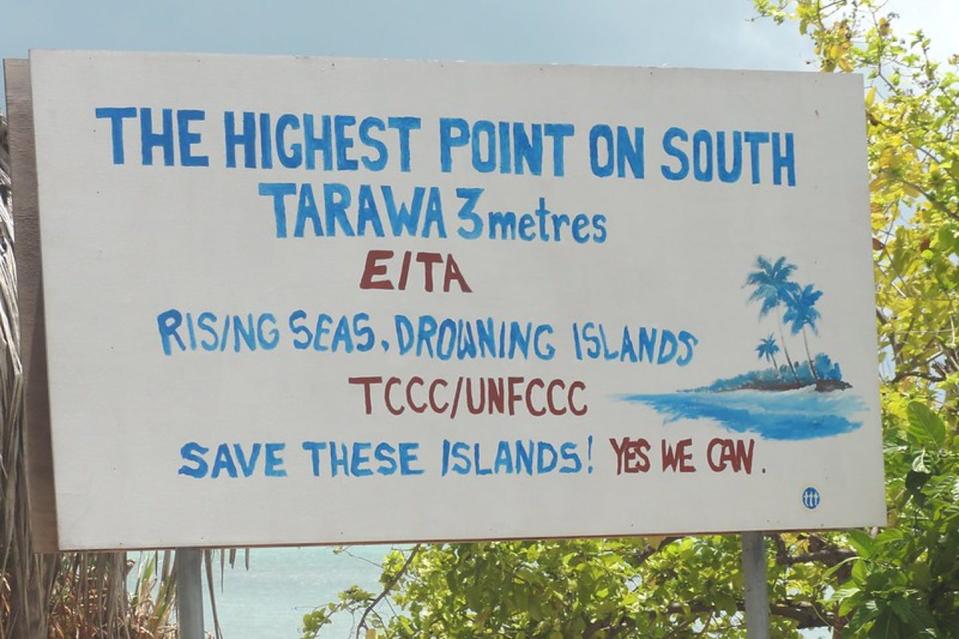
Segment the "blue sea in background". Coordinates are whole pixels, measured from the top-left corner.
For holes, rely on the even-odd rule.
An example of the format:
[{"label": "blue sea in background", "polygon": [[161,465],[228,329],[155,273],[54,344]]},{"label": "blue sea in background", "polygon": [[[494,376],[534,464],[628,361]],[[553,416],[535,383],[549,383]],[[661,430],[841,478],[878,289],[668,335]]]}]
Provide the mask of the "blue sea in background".
[{"label": "blue sea in background", "polygon": [[642,394],[621,396],[621,400],[649,405],[665,416],[667,423],[682,419],[713,419],[727,429],[741,433],[754,433],[771,440],[802,440],[833,436],[858,429],[862,424],[850,417],[866,408],[859,397],[846,391],[820,392],[807,388],[797,390],[776,392],[749,390],[716,392],[706,391],[686,391],[664,394]]},{"label": "blue sea in background", "polygon": [[[251,550],[251,566],[249,570],[244,569],[242,550],[238,553],[236,567],[223,570],[223,586],[221,590],[219,565],[215,562],[214,569],[216,605],[224,639],[295,639],[301,636],[302,616],[322,604],[337,600],[337,594],[355,584],[371,592],[380,593],[378,565],[390,550],[390,545],[350,546],[346,552],[337,553],[330,547],[286,548],[263,548]],[[324,639],[345,639],[352,637],[353,619],[347,613],[334,617],[335,623],[324,628],[320,635]],[[208,635],[213,631],[212,611],[204,577],[205,625]],[[137,559],[135,552],[130,554],[131,559]]]}]

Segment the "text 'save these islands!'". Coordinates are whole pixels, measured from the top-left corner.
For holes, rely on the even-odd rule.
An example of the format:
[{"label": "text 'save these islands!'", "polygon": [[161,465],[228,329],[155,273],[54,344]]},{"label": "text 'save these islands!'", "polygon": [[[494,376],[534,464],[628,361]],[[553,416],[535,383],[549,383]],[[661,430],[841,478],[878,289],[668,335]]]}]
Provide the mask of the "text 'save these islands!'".
[{"label": "text 'save these islands!'", "polygon": [[70,549],[514,538],[852,527],[884,523],[884,508],[861,78],[818,74],[386,61],[313,58],[33,51],[31,60],[54,473],[60,546]]}]

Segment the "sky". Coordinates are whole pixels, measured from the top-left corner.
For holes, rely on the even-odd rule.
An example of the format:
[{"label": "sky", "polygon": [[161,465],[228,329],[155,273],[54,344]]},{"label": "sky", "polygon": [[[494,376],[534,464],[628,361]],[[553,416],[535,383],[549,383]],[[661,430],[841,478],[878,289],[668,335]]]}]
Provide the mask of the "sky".
[{"label": "sky", "polygon": [[768,24],[748,24],[752,12],[750,0],[652,2],[644,1],[495,0],[467,2],[443,0],[354,0],[347,2],[300,0],[281,2],[262,0],[174,0],[159,2],[102,0],[95,2],[28,0],[0,0],[0,52],[4,57],[24,56],[30,47],[234,52],[375,57],[464,59],[468,60],[688,66],[748,66],[766,68],[795,67],[805,50],[798,37]]},{"label": "sky", "polygon": [[514,62],[779,69],[799,69],[812,53],[793,28],[778,28],[770,22],[748,22],[753,13],[750,0],[704,0],[648,1],[494,0],[467,2],[444,0],[353,0],[349,1],[301,0],[282,2],[263,0],[171,0],[163,2],[100,0],[94,2],[32,0],[0,0],[0,57],[26,57],[29,48],[62,48],[316,55]]},{"label": "sky", "polygon": [[[749,21],[754,15],[751,0],[522,0],[490,0],[467,2],[459,0],[289,0],[169,0],[161,3],[138,0],[0,0],[0,57],[26,57],[29,48],[140,50],[462,60],[505,62],[558,63],[784,70],[808,69],[813,50],[791,25],[779,27],[769,21]],[[925,28],[937,44],[934,52],[941,57],[959,50],[959,0],[890,0],[890,8],[900,13],[904,29]]]}]

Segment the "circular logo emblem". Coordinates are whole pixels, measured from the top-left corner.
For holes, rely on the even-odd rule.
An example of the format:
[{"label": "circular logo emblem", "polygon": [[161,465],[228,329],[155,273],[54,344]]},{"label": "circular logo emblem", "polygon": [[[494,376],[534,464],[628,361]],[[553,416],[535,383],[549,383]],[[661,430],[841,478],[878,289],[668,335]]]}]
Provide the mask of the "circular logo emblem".
[{"label": "circular logo emblem", "polygon": [[802,494],[802,503],[806,508],[811,510],[817,508],[821,500],[821,496],[818,490],[813,487],[807,487]]}]

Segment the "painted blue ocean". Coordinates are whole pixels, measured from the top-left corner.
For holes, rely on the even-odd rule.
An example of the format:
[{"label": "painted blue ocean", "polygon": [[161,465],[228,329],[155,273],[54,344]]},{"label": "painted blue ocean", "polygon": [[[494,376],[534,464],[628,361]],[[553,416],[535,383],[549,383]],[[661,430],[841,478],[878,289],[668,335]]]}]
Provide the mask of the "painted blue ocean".
[{"label": "painted blue ocean", "polygon": [[625,395],[620,400],[648,405],[664,416],[666,424],[681,419],[710,419],[734,433],[755,434],[770,440],[803,440],[834,436],[858,429],[862,424],[855,417],[867,407],[858,396],[847,391],[818,392],[811,388],[790,391],[776,392],[748,390],[716,392],[706,391],[686,391],[663,394],[647,394]]}]

